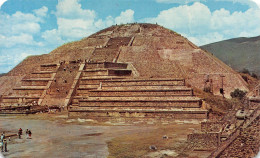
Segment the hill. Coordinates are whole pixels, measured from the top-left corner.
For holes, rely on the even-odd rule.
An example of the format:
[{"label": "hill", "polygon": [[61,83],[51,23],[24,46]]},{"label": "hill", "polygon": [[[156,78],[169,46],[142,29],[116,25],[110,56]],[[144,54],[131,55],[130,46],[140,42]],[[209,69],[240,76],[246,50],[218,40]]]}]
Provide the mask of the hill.
[{"label": "hill", "polygon": [[225,63],[230,66],[234,69],[238,71],[242,71],[243,69],[247,69],[252,73],[254,73],[260,76],[260,36],[256,36],[258,37],[246,38],[244,37],[240,38],[236,38],[222,41],[201,46],[201,48],[206,50],[212,53],[221,60]]}]

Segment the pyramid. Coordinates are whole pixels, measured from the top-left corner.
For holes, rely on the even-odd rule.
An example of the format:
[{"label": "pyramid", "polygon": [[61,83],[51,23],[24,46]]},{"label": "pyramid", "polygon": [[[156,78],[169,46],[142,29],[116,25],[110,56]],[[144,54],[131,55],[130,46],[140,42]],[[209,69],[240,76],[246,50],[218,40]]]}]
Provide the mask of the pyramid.
[{"label": "pyramid", "polygon": [[28,57],[13,69],[5,76],[0,78],[1,94],[1,106],[12,105],[21,105],[30,103],[36,100],[39,105],[51,105],[69,107],[70,113],[76,115],[81,114],[91,116],[121,116],[121,114],[131,116],[138,115],[135,113],[142,113],[137,117],[150,117],[150,113],[163,113],[170,117],[190,116],[195,111],[199,115],[194,115],[194,118],[205,118],[207,112],[201,108],[201,100],[193,95],[193,91],[191,87],[207,90],[216,95],[220,95],[223,89],[225,97],[230,97],[230,92],[237,88],[248,91],[247,85],[240,75],[215,57],[212,54],[201,49],[176,32],[154,24],[135,24],[118,25],[109,27],[81,40],[63,45],[48,54]]}]

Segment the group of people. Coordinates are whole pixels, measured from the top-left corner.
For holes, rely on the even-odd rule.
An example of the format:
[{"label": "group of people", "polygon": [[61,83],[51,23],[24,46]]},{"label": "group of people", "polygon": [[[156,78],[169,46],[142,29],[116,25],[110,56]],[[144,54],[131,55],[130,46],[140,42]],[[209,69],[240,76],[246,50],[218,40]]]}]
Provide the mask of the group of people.
[{"label": "group of people", "polygon": [[[30,131],[32,130],[26,129],[26,137],[27,139],[31,139],[32,132]],[[18,131],[18,136],[20,140],[21,138],[21,136],[23,132],[24,131],[20,128]]]},{"label": "group of people", "polygon": [[[6,136],[4,131],[1,135],[0,140],[0,144],[1,152],[8,152],[7,147],[7,141]],[[27,129],[26,132],[26,137],[27,139],[31,139],[32,132],[30,131],[32,130]],[[18,138],[21,139],[21,136],[23,132],[24,131],[20,128],[18,131]],[[9,136],[9,141],[11,141],[11,139]]]},{"label": "group of people", "polygon": [[0,148],[1,146],[1,152],[8,152],[7,147],[7,142],[6,137],[4,131],[1,135]]}]

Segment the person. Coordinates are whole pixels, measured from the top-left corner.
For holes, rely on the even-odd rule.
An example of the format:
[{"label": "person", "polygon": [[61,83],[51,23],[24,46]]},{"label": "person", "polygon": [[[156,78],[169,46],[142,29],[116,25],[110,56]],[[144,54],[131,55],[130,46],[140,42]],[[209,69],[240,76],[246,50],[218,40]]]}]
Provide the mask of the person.
[{"label": "person", "polygon": [[1,141],[2,143],[5,137],[4,133],[2,133],[1,136]]},{"label": "person", "polygon": [[19,140],[20,138],[21,140],[22,131],[21,127],[18,131]]},{"label": "person", "polygon": [[26,129],[26,138],[29,139],[29,131],[30,130]]},{"label": "person", "polygon": [[3,146],[3,142],[2,141],[0,142],[1,152],[3,152],[4,147]]},{"label": "person", "polygon": [[7,140],[5,138],[3,141],[4,152],[8,152],[7,147]]},{"label": "person", "polygon": [[28,131],[29,136],[30,140],[31,138],[32,133],[31,130]]}]

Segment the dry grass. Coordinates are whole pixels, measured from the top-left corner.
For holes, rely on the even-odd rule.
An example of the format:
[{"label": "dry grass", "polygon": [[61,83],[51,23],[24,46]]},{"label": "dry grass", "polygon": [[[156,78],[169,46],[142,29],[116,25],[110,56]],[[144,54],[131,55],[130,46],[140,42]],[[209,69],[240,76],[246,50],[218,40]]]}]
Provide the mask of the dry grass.
[{"label": "dry grass", "polygon": [[[147,156],[150,152],[151,153],[156,151],[151,151],[149,148],[150,145],[155,145],[157,148],[156,152],[157,151],[166,150],[170,150],[175,152],[180,155],[183,155],[184,151],[186,147],[186,140],[187,134],[191,133],[191,129],[187,129],[190,127],[194,127],[199,128],[199,125],[190,125],[186,124],[188,125],[169,125],[162,127],[158,127],[145,132],[135,133],[136,134],[127,135],[115,138],[110,141],[107,142],[108,146],[109,154],[108,158],[136,158],[149,157]],[[166,139],[161,138],[165,135],[169,137]],[[162,157],[171,157],[166,155],[165,155]]]},{"label": "dry grass", "polygon": [[195,88],[194,89],[194,94],[199,97],[206,101],[207,105],[208,105],[207,108],[209,110],[216,114],[221,115],[225,114],[227,110],[237,107],[241,107],[243,105],[240,100],[234,99],[230,99],[224,98],[220,96],[214,96],[213,94],[205,92],[199,89]]},{"label": "dry grass", "polygon": [[259,84],[260,80],[259,80],[255,78],[254,78],[248,74],[243,73],[239,73],[242,77],[243,78],[247,78],[246,82],[248,83],[249,90],[251,91],[252,90]]}]

